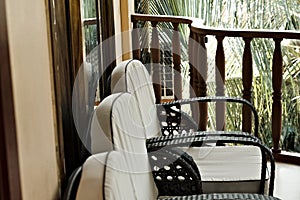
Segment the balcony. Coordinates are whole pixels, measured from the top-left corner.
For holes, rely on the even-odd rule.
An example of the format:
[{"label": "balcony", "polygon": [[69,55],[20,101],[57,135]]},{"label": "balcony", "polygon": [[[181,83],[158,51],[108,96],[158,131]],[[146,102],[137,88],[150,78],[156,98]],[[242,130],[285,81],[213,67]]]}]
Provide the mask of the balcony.
[{"label": "balcony", "polygon": [[[251,41],[257,38],[262,39],[270,39],[274,41],[274,51],[271,58],[272,84],[272,107],[272,114],[269,120],[272,127],[272,149],[277,161],[281,161],[300,165],[299,154],[282,151],[280,145],[280,139],[282,135],[282,92],[283,70],[283,57],[281,51],[281,42],[285,39],[300,40],[300,33],[295,31],[254,30],[234,30],[206,27],[196,19],[174,16],[158,16],[139,14],[133,14],[131,18],[133,25],[132,37],[133,55],[134,59],[142,59],[142,54],[148,47],[151,60],[151,70],[154,83],[161,83],[161,71],[158,66],[161,61],[160,48],[161,44],[159,34],[170,34],[163,31],[158,25],[165,24],[172,28],[170,39],[172,44],[174,77],[174,99],[182,99],[183,93],[182,66],[182,56],[180,38],[178,30],[179,26],[187,26],[190,33],[188,43],[189,82],[190,88],[189,88],[190,97],[201,96],[206,96],[208,92],[208,86],[207,82],[208,74],[208,59],[207,46],[211,39],[212,35],[217,44],[215,58],[215,96],[225,96],[226,81],[225,76],[226,64],[225,59],[226,57],[223,43],[226,38],[241,39],[244,41],[244,46],[242,58],[242,97],[252,102],[253,91],[252,93],[254,67],[252,62],[253,58],[252,54]],[[206,130],[208,123],[208,105],[205,103],[200,103],[198,108],[192,108],[192,113],[193,117],[199,119],[196,115],[200,112],[202,117],[198,120],[199,130]],[[221,103],[216,103],[216,130],[224,130],[226,125],[225,114],[226,107]],[[243,131],[251,132],[251,115],[249,110],[242,108],[242,127]],[[147,36],[149,41],[143,43],[150,44],[149,47],[141,43],[142,40],[140,34],[146,30],[139,29],[141,21],[144,24],[149,23]],[[162,92],[161,84],[154,84],[154,88],[157,102],[161,101]]]},{"label": "balcony", "polygon": [[[165,16],[159,16],[135,14],[131,16],[134,29],[132,33],[133,43],[133,58],[141,60],[145,49],[150,49],[151,65],[152,77],[154,83],[161,83],[161,71],[158,67],[162,57],[159,48],[161,46],[159,34],[164,31],[160,28],[158,28],[158,24],[168,23],[173,29],[171,39],[172,43],[174,78],[174,99],[180,99],[183,97],[182,63],[180,37],[178,31],[178,27],[184,25],[188,27],[190,33],[188,42],[189,84],[190,97],[201,96],[206,96],[208,92],[208,86],[207,82],[208,74],[208,55],[206,46],[208,45],[208,37],[213,36],[217,44],[215,58],[215,96],[224,96],[226,83],[225,74],[226,67],[224,46],[223,42],[225,38],[232,38],[237,39],[241,38],[244,42],[244,46],[242,58],[242,97],[252,102],[253,91],[252,91],[254,70],[251,43],[255,38],[263,39],[267,38],[273,40],[274,44],[274,51],[272,57],[272,89],[272,114],[269,120],[272,127],[272,148],[277,164],[275,188],[275,195],[284,199],[298,199],[300,195],[295,186],[299,184],[299,180],[292,177],[299,177],[300,167],[300,157],[298,153],[292,153],[281,150],[280,143],[280,139],[282,136],[282,92],[283,70],[283,57],[281,51],[281,43],[283,39],[300,39],[300,33],[293,31],[255,30],[238,30],[220,29],[203,26],[198,20],[183,17]],[[208,105],[204,103],[200,103],[198,108],[191,108],[193,117],[198,119],[198,130],[206,130],[208,123]],[[225,105],[221,103],[216,103],[216,130],[224,130],[226,122],[225,115]],[[251,132],[251,112],[246,108],[242,108],[242,127],[243,131]],[[144,32],[139,29],[141,21],[144,24],[149,23],[148,30],[150,29],[147,35],[149,47],[143,45],[140,34]],[[162,101],[162,88],[161,84],[154,84],[157,103]],[[196,116],[200,112],[202,117]]]},{"label": "balcony", "polygon": [[[243,50],[243,54],[239,55],[241,61],[242,75],[241,81],[242,89],[242,93],[240,96],[250,101],[253,101],[253,86],[255,78],[255,67],[253,64],[254,55],[253,50],[259,51],[263,51],[264,47],[253,48],[257,39],[273,41],[274,49],[272,55],[270,55],[270,66],[272,73],[272,87],[270,88],[272,97],[270,118],[265,121],[271,125],[272,140],[270,145],[272,148],[277,164],[275,191],[275,195],[284,199],[298,199],[300,194],[295,186],[299,184],[299,180],[292,180],[291,177],[299,177],[300,154],[288,152],[281,149],[281,142],[283,125],[282,124],[282,103],[283,61],[282,49],[286,40],[300,40],[300,32],[294,31],[283,31],[251,29],[245,30],[227,29],[207,27],[203,25],[201,21],[192,18],[175,16],[157,15],[134,14],[130,16],[133,25],[132,36],[132,52],[133,58],[145,61],[145,55],[149,61],[149,70],[151,71],[153,82],[158,84],[153,84],[157,103],[168,100],[187,98],[186,93],[191,97],[213,95],[218,96],[222,96],[226,95],[226,71],[230,67],[226,61],[226,50],[224,44],[227,39],[242,41],[240,46]],[[169,99],[163,98],[166,89],[162,67],[164,64],[164,49],[161,48],[167,44],[172,55],[171,64],[173,72],[173,83],[172,90],[173,98]],[[199,103],[199,105],[191,108],[191,114],[198,122],[198,130],[205,130],[209,127],[210,115],[209,111],[210,107],[205,103]],[[217,102],[215,116],[215,129],[220,130],[226,129],[226,120],[225,116],[226,110],[225,105]],[[216,43],[214,62],[216,67],[214,70],[215,91],[211,92],[208,81],[211,71],[209,64],[211,57],[210,43]],[[249,132],[253,131],[251,127],[252,117],[250,111],[246,108],[242,108],[242,115],[241,126],[243,130]],[[186,48],[189,52],[184,52],[181,36],[178,30],[185,26],[189,33],[189,37]],[[187,62],[188,66],[188,78],[182,76],[183,72],[183,62]],[[84,26],[96,24],[96,19],[90,19],[85,21]],[[160,38],[163,34],[168,35],[169,39],[168,44]],[[188,79],[190,87],[183,87],[186,83]],[[201,112],[201,116],[196,115]]]}]

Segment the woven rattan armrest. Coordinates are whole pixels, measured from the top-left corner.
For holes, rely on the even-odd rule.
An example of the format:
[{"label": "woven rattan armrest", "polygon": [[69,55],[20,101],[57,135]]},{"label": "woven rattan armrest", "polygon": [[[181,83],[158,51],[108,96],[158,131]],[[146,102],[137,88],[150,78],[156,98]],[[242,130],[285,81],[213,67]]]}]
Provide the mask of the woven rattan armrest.
[{"label": "woven rattan armrest", "polygon": [[175,106],[162,106],[162,104],[156,104],[158,117],[160,123],[162,135],[175,135],[180,134],[183,132],[188,132],[195,131],[199,128],[198,127],[197,123],[195,122],[193,118],[183,111],[173,107]]},{"label": "woven rattan armrest", "polygon": [[153,177],[159,192],[159,196],[177,196],[198,194],[202,194],[202,190],[201,177],[198,169],[192,158],[187,154],[181,150],[174,148],[168,149],[161,149],[157,151],[153,151],[148,153],[149,160],[151,165]]},{"label": "woven rattan armrest", "polygon": [[[252,111],[254,118],[254,135],[257,137],[259,137],[258,132],[258,123],[259,125],[258,119],[258,115],[256,110],[252,104],[248,101],[242,98],[234,97],[195,97],[197,98],[185,99],[169,102],[164,103],[160,104],[157,104],[158,111],[165,109],[166,111],[170,110],[171,107],[180,107],[181,105],[204,102],[228,102],[239,103],[245,105]],[[185,120],[193,120],[191,119],[193,118],[185,116],[188,115],[185,113],[182,115]],[[192,128],[194,127],[196,123],[194,121],[190,121],[192,122],[188,123],[191,127]]]}]

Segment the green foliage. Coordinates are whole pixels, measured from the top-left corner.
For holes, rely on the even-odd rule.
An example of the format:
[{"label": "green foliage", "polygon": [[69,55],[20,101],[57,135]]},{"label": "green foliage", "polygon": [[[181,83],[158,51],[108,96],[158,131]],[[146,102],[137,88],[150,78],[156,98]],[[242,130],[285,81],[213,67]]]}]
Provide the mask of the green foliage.
[{"label": "green foliage", "polygon": [[96,16],[96,1],[94,0],[85,0],[81,1],[82,3],[83,18],[85,19],[90,18],[95,18]]},{"label": "green foliage", "polygon": [[[95,25],[85,25],[84,28],[83,33],[84,31],[85,45],[85,52],[87,56],[93,48],[94,49],[98,44],[97,39],[97,26]],[[82,16],[83,20],[86,19],[92,18],[96,18],[96,1],[94,0],[83,0],[82,3]]]},{"label": "green foliage", "polygon": [[88,25],[84,27],[85,46],[85,52],[87,56],[98,44],[97,39],[97,26],[95,25]]},{"label": "green foliage", "polygon": [[[141,0],[138,8],[138,12],[160,15],[174,15],[187,16],[201,18],[204,24],[210,26],[227,28],[250,29],[271,29],[300,30],[300,0],[239,0],[235,1],[225,0]],[[284,40],[282,43],[282,53],[284,63],[282,93],[282,123],[283,123],[281,143],[283,149],[300,152],[300,46],[300,42],[293,40]],[[268,39],[254,39],[251,44],[251,48],[253,60],[254,75],[253,84],[253,103],[258,111],[260,123],[259,130],[265,143],[271,146],[272,142],[271,132],[272,132],[271,122],[272,112],[272,56],[274,49],[274,44],[272,40]],[[241,75],[242,57],[244,44],[241,38],[231,38],[224,41],[224,46],[226,58],[226,95],[231,96],[241,96],[242,86]],[[237,116],[235,105],[230,105],[227,109],[227,129],[234,129],[242,126],[239,120],[242,116]],[[180,30],[182,41],[182,51],[187,55],[187,40],[189,33],[187,27],[182,27]],[[210,53],[215,51],[215,45],[208,42],[207,47],[209,57],[213,59],[214,55]],[[160,39],[169,43],[172,32],[160,35]],[[209,94],[214,94],[215,83],[208,83]],[[212,128],[214,124],[212,115],[213,111],[211,105],[209,109],[210,115],[209,117]],[[163,27],[170,28],[170,25],[160,25]],[[185,60],[188,57],[183,56]]]}]

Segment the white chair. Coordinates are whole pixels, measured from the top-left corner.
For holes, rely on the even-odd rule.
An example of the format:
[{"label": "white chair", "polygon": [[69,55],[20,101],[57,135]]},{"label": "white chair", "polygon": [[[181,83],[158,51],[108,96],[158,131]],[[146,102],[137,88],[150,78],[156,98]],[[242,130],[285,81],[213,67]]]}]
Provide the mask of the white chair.
[{"label": "white chair", "polygon": [[[90,156],[80,168],[76,170],[72,178],[69,183],[68,187],[63,199],[66,200],[107,200],[130,200],[139,199],[134,187],[134,179],[132,179],[132,172],[128,168],[126,160],[122,153],[117,151],[110,151],[97,154]],[[208,194],[187,196],[159,197],[159,199],[171,200],[188,199],[196,200],[205,199],[251,199],[274,200],[279,200],[279,199],[272,197],[254,194]],[[139,188],[147,192],[148,188]],[[151,199],[145,195],[142,199]],[[154,196],[153,199],[157,199]]]},{"label": "white chair", "polygon": [[[159,149],[151,154],[147,153],[145,142],[145,131],[136,100],[130,93],[118,93],[109,96],[101,102],[96,111],[96,115],[99,120],[99,125],[103,131],[97,133],[102,137],[106,137],[110,144],[107,144],[113,151],[96,154],[89,157],[82,167],[81,174],[77,170],[73,179],[69,183],[73,183],[78,179],[78,186],[70,187],[65,196],[71,197],[72,190],[78,200],[85,199],[96,200],[100,199],[115,200],[147,199],[151,200],[159,198],[160,199],[254,199],[279,200],[276,198],[255,194],[203,194],[188,196],[187,195],[178,197],[173,195],[181,188],[176,185],[174,189],[171,184],[167,185],[170,192],[168,197],[158,196],[158,191],[162,188],[157,188],[152,177],[148,159],[148,154],[155,160],[160,160],[154,170],[160,170],[161,167],[163,172],[169,174],[164,183],[175,181],[184,184],[186,178],[194,178],[193,183],[201,183],[200,177],[186,176],[187,173],[194,174],[193,170],[189,163],[185,163],[180,157],[173,156],[172,152],[170,152],[168,146]],[[165,138],[156,138],[158,142],[152,142],[153,147],[158,147],[164,143]],[[168,141],[174,144],[182,144],[175,142],[175,140],[184,141],[182,137],[176,137]],[[170,175],[169,171],[173,172]],[[64,198],[69,200],[70,198]],[[163,165],[158,164],[163,163]]]},{"label": "white chair", "polygon": [[[234,146],[230,147],[224,146],[214,146],[213,148],[209,147],[203,147],[183,148],[187,153],[193,157],[201,173],[202,183],[204,193],[219,192],[237,192],[260,193],[265,193],[267,190],[269,176],[266,170],[265,161],[262,155],[260,148],[255,146]],[[139,60],[127,60],[116,66],[111,75],[111,90],[113,93],[120,92],[129,92],[134,96],[138,104],[138,108],[145,128],[146,137],[151,138],[164,135],[164,131],[171,132],[175,130],[176,134],[183,131],[182,124],[187,125],[186,121],[178,126],[180,128],[173,128],[179,124],[171,125],[166,122],[161,122],[159,118],[160,114],[157,110],[157,106],[155,103],[155,96],[150,76],[144,65]],[[194,126],[187,127],[186,132],[190,132],[190,129],[195,129]],[[199,98],[199,101],[211,101],[207,98]],[[272,194],[273,183],[271,183],[270,190]],[[187,100],[176,103],[187,103]],[[265,179],[265,184],[263,184],[262,178]],[[266,172],[266,177],[261,176]],[[212,101],[221,99],[215,98]],[[230,101],[230,97],[226,100]],[[257,130],[257,123],[255,125]]]},{"label": "white chair", "polygon": [[[135,187],[138,195],[140,200],[145,195],[153,198],[153,195],[148,195],[151,193],[157,196],[156,187],[153,181],[152,172],[148,158],[148,154],[145,143],[146,139],[146,132],[136,100],[130,93],[115,93],[104,99],[96,109],[95,114],[98,123],[98,131],[93,133],[92,140],[92,145],[99,146],[98,151],[116,150],[122,152],[129,163],[129,167],[132,171],[136,183]],[[191,168],[189,161],[184,160],[174,152],[170,150],[171,151],[160,151],[154,155],[159,161],[160,170],[156,169],[157,173],[160,173],[162,179],[165,180],[171,175],[164,176],[164,167],[168,167],[170,171],[174,171],[176,167],[181,166],[181,171],[173,174],[175,176],[179,176],[181,175],[187,177],[184,181],[179,182],[175,180],[175,178],[164,183],[163,187],[159,187],[160,191],[160,194],[167,194],[168,190],[168,182],[174,189],[171,194],[191,193],[196,194],[201,193],[201,185],[199,172]],[[149,191],[140,190],[139,187],[144,187],[149,188]],[[168,160],[163,160],[163,158],[168,158]],[[98,141],[98,144],[97,144],[93,141]]]}]

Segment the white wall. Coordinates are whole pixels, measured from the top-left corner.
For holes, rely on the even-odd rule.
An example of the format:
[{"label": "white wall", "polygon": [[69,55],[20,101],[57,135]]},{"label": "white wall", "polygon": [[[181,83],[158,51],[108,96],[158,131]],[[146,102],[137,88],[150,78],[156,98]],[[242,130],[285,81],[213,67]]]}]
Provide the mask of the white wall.
[{"label": "white wall", "polygon": [[51,84],[51,69],[48,32],[47,29],[48,20],[46,16],[46,6],[44,1],[38,0],[28,0],[24,1],[16,0],[6,0],[6,4],[11,65],[12,69],[13,89],[16,119],[18,145],[19,151],[21,183],[23,200],[38,200],[57,199],[58,183],[58,172],[55,147],[55,135],[53,106]]}]

